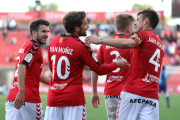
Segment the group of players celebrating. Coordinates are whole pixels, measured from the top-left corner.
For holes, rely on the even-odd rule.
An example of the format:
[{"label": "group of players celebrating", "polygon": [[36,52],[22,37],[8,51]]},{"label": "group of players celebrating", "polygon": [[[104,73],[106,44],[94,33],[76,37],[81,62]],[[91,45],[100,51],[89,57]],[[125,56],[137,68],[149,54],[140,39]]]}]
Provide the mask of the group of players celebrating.
[{"label": "group of players celebrating", "polygon": [[[86,30],[89,28],[86,17],[86,13],[82,11],[78,11],[68,12],[63,19],[63,24],[67,33],[54,38],[51,41],[48,48],[48,53],[49,69],[52,71],[51,80],[41,73],[43,65],[43,60],[42,56],[41,45],[45,44],[48,37],[49,29],[49,22],[43,19],[39,19],[32,22],[30,26],[31,40],[22,45],[18,53],[16,64],[14,81],[7,97],[5,106],[6,112],[6,120],[43,120],[43,109],[39,93],[39,81],[49,85],[47,100],[47,105],[45,113],[45,120],[86,120],[86,105],[82,84],[82,74],[84,67],[88,66],[91,71],[91,79],[93,91],[91,101],[93,108],[98,108],[98,104],[100,101],[97,89],[97,85],[98,75],[107,75],[104,92],[105,96],[105,102],[108,120],[159,120],[158,85],[164,51],[164,47],[161,41],[153,31],[159,22],[159,16],[154,10],[148,9],[144,9],[137,14],[137,20],[135,20],[131,14],[120,14],[116,16],[115,23],[117,31],[117,35],[111,38],[99,38],[91,36],[86,37],[85,42],[81,41],[78,37],[82,36],[86,36]],[[90,43],[98,44],[102,44],[96,57],[89,46]],[[133,32],[133,24],[134,24],[137,31]]]}]

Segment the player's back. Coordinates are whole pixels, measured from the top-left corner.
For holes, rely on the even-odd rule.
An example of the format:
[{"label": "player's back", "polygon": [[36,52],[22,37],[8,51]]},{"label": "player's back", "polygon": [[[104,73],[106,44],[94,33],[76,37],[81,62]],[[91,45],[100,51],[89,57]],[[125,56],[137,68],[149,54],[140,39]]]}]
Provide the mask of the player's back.
[{"label": "player's back", "polygon": [[[50,106],[54,106],[52,105],[59,106],[75,106],[85,104],[83,89],[82,84],[82,74],[84,66],[83,57],[82,58],[82,53],[86,48],[86,47],[83,42],[80,41],[79,38],[73,35],[67,36],[69,35],[61,35],[61,36],[54,38],[49,45],[48,54],[50,68],[52,72],[51,81],[48,93],[48,98],[47,105]],[[56,99],[53,98],[56,97]]]},{"label": "player's back", "polygon": [[[142,30],[133,34],[137,40],[139,39],[140,41],[136,41],[138,46],[137,48],[133,49],[132,50],[132,57],[130,69],[130,76],[128,77],[128,81],[126,85],[124,87],[124,91],[128,92],[142,96],[155,99],[158,99],[158,87],[159,77],[161,69],[162,61],[164,54],[164,46],[161,41],[158,37],[153,31],[149,30]],[[140,44],[137,42],[141,42]]]},{"label": "player's back", "polygon": [[[105,86],[104,94],[107,95],[119,95],[121,91],[122,86],[126,83],[126,80],[129,74],[129,70],[124,68],[117,68],[117,69],[108,74],[107,75]],[[131,49],[121,49],[113,47],[106,45],[101,45],[97,55],[97,60],[98,58],[99,62],[103,64],[103,63],[108,64],[113,62],[116,61],[118,56],[121,56],[129,62],[127,63],[130,63],[131,55]],[[121,34],[119,34],[115,36],[110,39],[125,38],[129,38],[128,36]]]}]

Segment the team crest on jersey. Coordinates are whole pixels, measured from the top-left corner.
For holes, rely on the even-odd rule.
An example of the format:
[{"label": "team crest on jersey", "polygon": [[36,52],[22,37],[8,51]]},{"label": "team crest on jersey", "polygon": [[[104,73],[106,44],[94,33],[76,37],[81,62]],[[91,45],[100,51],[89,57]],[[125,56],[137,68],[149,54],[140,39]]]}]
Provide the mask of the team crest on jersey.
[{"label": "team crest on jersey", "polygon": [[92,56],[95,61],[98,62],[97,58],[96,57],[93,52],[92,55]]},{"label": "team crest on jersey", "polygon": [[32,59],[33,57],[34,56],[30,53],[28,53],[24,59],[25,60],[29,63]]},{"label": "team crest on jersey", "polygon": [[59,43],[61,43],[63,39],[64,38],[60,38]]}]

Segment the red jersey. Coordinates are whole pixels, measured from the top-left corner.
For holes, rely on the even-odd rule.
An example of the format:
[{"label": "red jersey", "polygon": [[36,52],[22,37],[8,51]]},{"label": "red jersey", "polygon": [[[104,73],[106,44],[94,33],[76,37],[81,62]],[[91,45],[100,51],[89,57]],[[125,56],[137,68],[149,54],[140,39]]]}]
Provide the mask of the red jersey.
[{"label": "red jersey", "polygon": [[[108,74],[107,75],[105,86],[104,94],[107,95],[120,95],[121,90],[123,86],[126,82],[126,80],[129,74],[129,70],[128,70],[124,68],[117,68],[117,69]],[[103,64],[103,63],[108,64],[113,62],[117,60],[117,58],[119,55],[123,57],[125,59],[130,63],[131,53],[131,49],[120,49],[106,45],[101,45],[97,55],[97,60],[98,58],[99,62]],[[129,38],[128,36],[121,34],[120,34],[113,37],[112,38],[112,39],[123,38]]]},{"label": "red jersey", "polygon": [[47,106],[55,107],[66,106],[77,106],[85,104],[85,100],[83,88],[82,84],[82,73],[85,65],[89,66],[90,69],[100,75],[109,73],[117,68],[117,64],[116,63],[112,63],[108,65],[100,65],[99,61],[96,58],[93,54],[91,49],[82,42],[79,38],[74,35],[61,35],[51,40],[50,45],[49,43],[48,53],[49,67],[52,72],[51,81],[49,87],[47,101]]},{"label": "red jersey", "polygon": [[29,40],[31,41],[28,41],[24,44],[21,47],[18,52],[18,56],[16,59],[15,75],[14,80],[12,86],[9,91],[9,93],[7,97],[7,100],[10,100],[15,101],[16,96],[19,90],[18,83],[18,68],[20,63],[22,63],[26,65],[27,66],[26,70],[25,83],[25,98],[24,102],[38,103],[42,102],[41,101],[39,94],[39,81],[42,68],[43,62],[42,52],[40,47],[37,43],[37,42],[33,40]]},{"label": "red jersey", "polygon": [[159,79],[161,68],[163,58],[164,54],[164,46],[160,39],[158,37],[153,31],[149,30],[141,30],[136,32],[130,37],[133,39],[134,39],[137,45],[137,48],[133,49],[132,50],[132,58],[130,68],[130,74],[127,80],[128,80],[126,84],[123,89],[123,91],[149,98],[156,99],[158,100],[158,92],[159,86],[158,88]]}]

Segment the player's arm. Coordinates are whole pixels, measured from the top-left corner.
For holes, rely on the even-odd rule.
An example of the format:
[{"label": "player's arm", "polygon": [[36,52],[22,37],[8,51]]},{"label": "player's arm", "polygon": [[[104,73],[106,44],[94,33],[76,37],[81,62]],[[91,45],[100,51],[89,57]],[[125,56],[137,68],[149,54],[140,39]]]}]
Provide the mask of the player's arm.
[{"label": "player's arm", "polygon": [[19,91],[17,95],[15,100],[14,105],[16,109],[20,109],[23,104],[24,104],[25,92],[25,83],[26,69],[27,66],[25,64],[21,63],[20,64],[18,70],[18,79]]},{"label": "player's arm", "polygon": [[116,69],[118,68],[116,67],[129,69],[130,68],[130,64],[126,61],[128,60],[126,60],[120,56],[117,58],[117,61],[110,64],[100,65],[98,68],[97,65],[93,66],[90,67],[91,70],[95,72],[99,75],[104,75],[109,73]]},{"label": "player's arm", "polygon": [[48,85],[50,84],[50,79],[48,77],[41,73],[40,76],[40,82],[41,82]]},{"label": "player's arm", "polygon": [[136,48],[137,47],[137,43],[132,39],[131,38],[127,39],[121,38],[116,39],[104,38],[99,38],[92,36],[88,36],[90,37],[87,37],[85,41],[87,42],[87,44],[93,43],[96,44],[102,44],[112,46],[117,48],[126,49]]},{"label": "player's arm", "polygon": [[[92,92],[91,103],[94,108],[98,108],[98,105],[101,105],[100,104],[100,99],[97,91],[97,87],[98,75],[94,72],[92,70],[91,75],[91,80],[92,88]],[[97,105],[97,101],[98,103]]]},{"label": "player's arm", "polygon": [[[98,108],[98,103],[100,106],[100,99],[98,94],[97,89],[98,76],[93,70],[91,73],[91,77],[92,91],[91,103],[94,108]],[[103,51],[103,46],[105,45],[101,45],[99,49],[96,58],[97,56],[98,61],[102,64],[104,63],[104,59],[103,56],[104,52]]]}]

